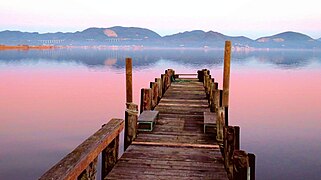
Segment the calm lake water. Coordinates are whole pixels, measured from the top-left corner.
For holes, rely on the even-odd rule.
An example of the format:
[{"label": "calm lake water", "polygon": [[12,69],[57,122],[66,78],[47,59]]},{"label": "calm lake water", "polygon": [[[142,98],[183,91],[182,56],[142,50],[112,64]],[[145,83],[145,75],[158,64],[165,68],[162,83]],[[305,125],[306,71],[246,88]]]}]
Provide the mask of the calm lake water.
[{"label": "calm lake water", "polygon": [[[167,68],[172,68],[178,73],[194,73],[198,70],[204,68],[209,69],[222,88],[222,75],[223,51],[181,50],[146,50],[132,51],[120,50],[116,51],[85,49],[60,49],[44,51],[0,51],[0,179],[36,179],[110,119],[114,117],[123,118],[125,105],[125,75],[124,70],[126,56],[133,57],[134,103],[139,104],[140,88],[146,87]],[[249,152],[255,153],[257,157],[257,179],[320,179],[321,161],[321,52],[305,51],[264,52],[232,53],[230,97],[230,124],[241,126],[241,148]]]}]

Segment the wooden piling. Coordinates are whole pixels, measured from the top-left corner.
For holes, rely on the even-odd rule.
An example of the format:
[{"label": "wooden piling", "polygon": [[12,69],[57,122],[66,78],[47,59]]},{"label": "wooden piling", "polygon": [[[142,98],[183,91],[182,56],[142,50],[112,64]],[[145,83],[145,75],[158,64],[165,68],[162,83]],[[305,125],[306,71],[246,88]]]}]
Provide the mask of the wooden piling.
[{"label": "wooden piling", "polygon": [[229,119],[228,106],[224,106],[226,107],[222,107],[224,108],[224,113],[225,111],[224,116],[225,114],[225,120],[224,118],[225,124],[224,122],[225,126],[228,126],[229,124]]},{"label": "wooden piling", "polygon": [[157,105],[160,100],[162,96],[162,79],[160,78],[155,78],[155,82],[158,84],[158,96]]},{"label": "wooden piling", "polygon": [[130,58],[126,58],[126,102],[128,103],[133,102],[132,87],[132,59]]},{"label": "wooden piling", "polygon": [[158,92],[159,92],[158,88],[158,84],[155,82],[150,82],[150,86],[152,94],[151,95],[151,109],[154,109],[158,102]]},{"label": "wooden piling", "polygon": [[165,83],[166,79],[165,81],[165,74],[161,74],[161,80],[162,94],[162,98],[166,90]]},{"label": "wooden piling", "polygon": [[230,179],[233,179],[233,154],[234,150],[238,150],[237,144],[239,144],[235,142],[237,141],[236,136],[236,132],[235,127],[231,126],[224,126],[224,162],[226,170]]},{"label": "wooden piling", "polygon": [[248,155],[245,151],[239,150],[235,150],[233,154],[233,174],[231,179],[236,180],[247,180],[248,178],[248,168],[249,166]]},{"label": "wooden piling", "polygon": [[153,109],[151,107],[151,98],[152,92],[150,88],[145,88],[141,89],[141,97],[140,112],[141,113],[145,110],[149,110]]},{"label": "wooden piling", "polygon": [[[214,85],[215,86],[213,81],[210,83],[210,89],[209,100],[209,104],[210,110],[211,112],[215,112],[215,108],[214,103],[215,100],[214,99],[215,97],[214,96],[215,92],[214,94],[215,89]],[[215,79],[211,79],[213,80]]]},{"label": "wooden piling", "polygon": [[223,145],[223,129],[225,125],[224,121],[225,117],[224,114],[225,112],[223,107],[219,107],[216,111],[217,119],[216,126],[217,124],[217,132],[216,139],[219,145]]},{"label": "wooden piling", "polygon": [[218,87],[218,83],[216,82],[214,82],[214,89],[216,89],[217,91]]},{"label": "wooden piling", "polygon": [[223,82],[223,101],[222,106],[228,106],[229,104],[229,91],[230,73],[230,69],[231,51],[231,41],[226,41],[225,44],[224,61],[224,65]]},{"label": "wooden piling", "polygon": [[198,74],[197,77],[199,81],[199,82],[203,82],[203,71],[202,70],[198,70],[197,73]]},{"label": "wooden piling", "polygon": [[251,180],[255,180],[255,158],[256,158],[255,154],[249,153],[248,152],[249,166],[249,170],[248,170],[250,173],[250,178]]},{"label": "wooden piling", "polygon": [[239,150],[240,148],[240,127],[238,126],[233,126],[234,128],[234,135],[235,139],[234,142],[235,146],[234,144],[234,150]]},{"label": "wooden piling", "polygon": [[214,112],[218,112],[217,111],[220,106],[220,90],[216,90],[218,89],[214,90],[214,96],[213,94],[214,98]]},{"label": "wooden piling", "polygon": [[126,103],[127,108],[125,112],[125,127],[124,144],[124,152],[136,137],[137,135],[137,128],[138,110],[138,105],[137,105],[133,103]]},{"label": "wooden piling", "polygon": [[118,155],[119,141],[119,134],[102,152],[102,169],[101,174],[102,179],[104,179],[112,169],[115,165],[118,159]]},{"label": "wooden piling", "polygon": [[223,107],[223,90],[219,90],[219,106],[222,107]]}]

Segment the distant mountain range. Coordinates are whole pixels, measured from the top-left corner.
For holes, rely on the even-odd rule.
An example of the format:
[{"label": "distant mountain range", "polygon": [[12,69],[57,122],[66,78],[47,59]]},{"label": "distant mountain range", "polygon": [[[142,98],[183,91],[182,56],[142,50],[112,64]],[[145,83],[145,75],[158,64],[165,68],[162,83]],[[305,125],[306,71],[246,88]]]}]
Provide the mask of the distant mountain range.
[{"label": "distant mountain range", "polygon": [[97,46],[101,45],[110,46],[133,46],[177,48],[223,48],[225,40],[231,40],[235,49],[270,48],[295,49],[321,49],[321,39],[314,39],[304,34],[290,31],[277,34],[272,36],[262,37],[255,40],[242,36],[228,36],[217,32],[211,31],[205,32],[201,30],[188,31],[166,36],[161,36],[155,32],[144,28],[115,26],[110,28],[89,28],[83,31],[79,31],[72,33],[64,33],[60,32],[54,33],[45,33],[41,34],[36,32],[6,31],[0,32],[0,44],[11,45],[19,45],[23,44],[28,45],[56,45],[87,46]]}]

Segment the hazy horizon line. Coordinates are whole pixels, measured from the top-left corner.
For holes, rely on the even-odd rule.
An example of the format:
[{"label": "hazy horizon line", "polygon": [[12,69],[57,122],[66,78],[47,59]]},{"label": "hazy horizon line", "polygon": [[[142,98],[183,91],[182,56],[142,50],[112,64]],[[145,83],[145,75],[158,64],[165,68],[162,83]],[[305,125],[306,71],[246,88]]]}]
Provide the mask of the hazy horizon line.
[{"label": "hazy horizon line", "polygon": [[[151,28],[142,27],[134,26],[126,26],[116,25],[114,26],[106,27],[90,26],[92,27],[82,28],[82,30],[77,29],[71,30],[30,30],[22,28],[23,29],[14,28],[10,28],[6,29],[0,28],[0,32],[3,31],[17,31],[29,33],[37,33],[41,34],[52,33],[70,33],[81,32],[87,29],[92,28],[104,28],[106,29],[116,27],[135,28],[139,28],[146,29],[150,30],[158,34],[162,37],[177,34],[187,32],[195,31],[199,30],[202,31],[207,32],[211,31],[220,33],[224,35],[234,37],[238,37],[243,36],[249,38],[253,40],[256,40],[263,37],[273,36],[274,35],[286,32],[294,32],[303,34],[308,36],[316,40],[321,38],[321,36],[319,37],[314,37],[307,33],[305,33],[300,31],[292,30],[288,30],[280,31],[273,33],[268,34],[270,35],[260,35],[262,36],[256,35],[258,36],[254,38],[243,34],[237,35],[233,34],[233,35],[226,34],[223,32],[221,32],[213,30],[193,29],[194,30],[183,30],[170,33],[171,32],[165,33],[160,33],[156,30],[154,30]],[[262,33],[261,33],[259,34],[264,34]]]}]

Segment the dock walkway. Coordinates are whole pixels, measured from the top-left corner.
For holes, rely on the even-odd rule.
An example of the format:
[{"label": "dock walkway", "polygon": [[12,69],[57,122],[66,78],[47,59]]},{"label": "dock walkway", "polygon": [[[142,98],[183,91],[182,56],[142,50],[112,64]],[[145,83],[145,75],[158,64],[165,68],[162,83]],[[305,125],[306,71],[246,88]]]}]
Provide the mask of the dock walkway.
[{"label": "dock walkway", "polygon": [[188,79],[177,79],[177,82],[173,82],[160,101],[154,110],[159,111],[159,117],[152,132],[139,132],[136,138],[118,161],[112,171],[108,174],[107,179],[228,179],[227,174],[224,168],[224,162],[218,145],[214,133],[204,134],[203,126],[204,112],[210,112],[209,105],[203,85],[198,79],[194,78]]},{"label": "dock walkway", "polygon": [[[206,69],[199,70],[196,74],[175,74],[174,69],[167,69],[161,77],[150,83],[150,88],[141,88],[140,114],[138,117],[138,105],[133,103],[132,90],[132,58],[126,58],[126,102],[125,119],[112,119],[41,176],[39,180],[67,180],[80,179],[84,180],[107,179],[208,179],[255,180],[255,155],[240,149],[240,127],[228,125],[230,61],[231,42],[226,40],[224,55],[223,89],[219,89],[218,82],[210,76],[210,71]],[[119,148],[124,148],[124,154],[119,158]],[[124,132],[124,136],[120,136],[120,132]],[[120,143],[122,138],[124,143]]]}]

